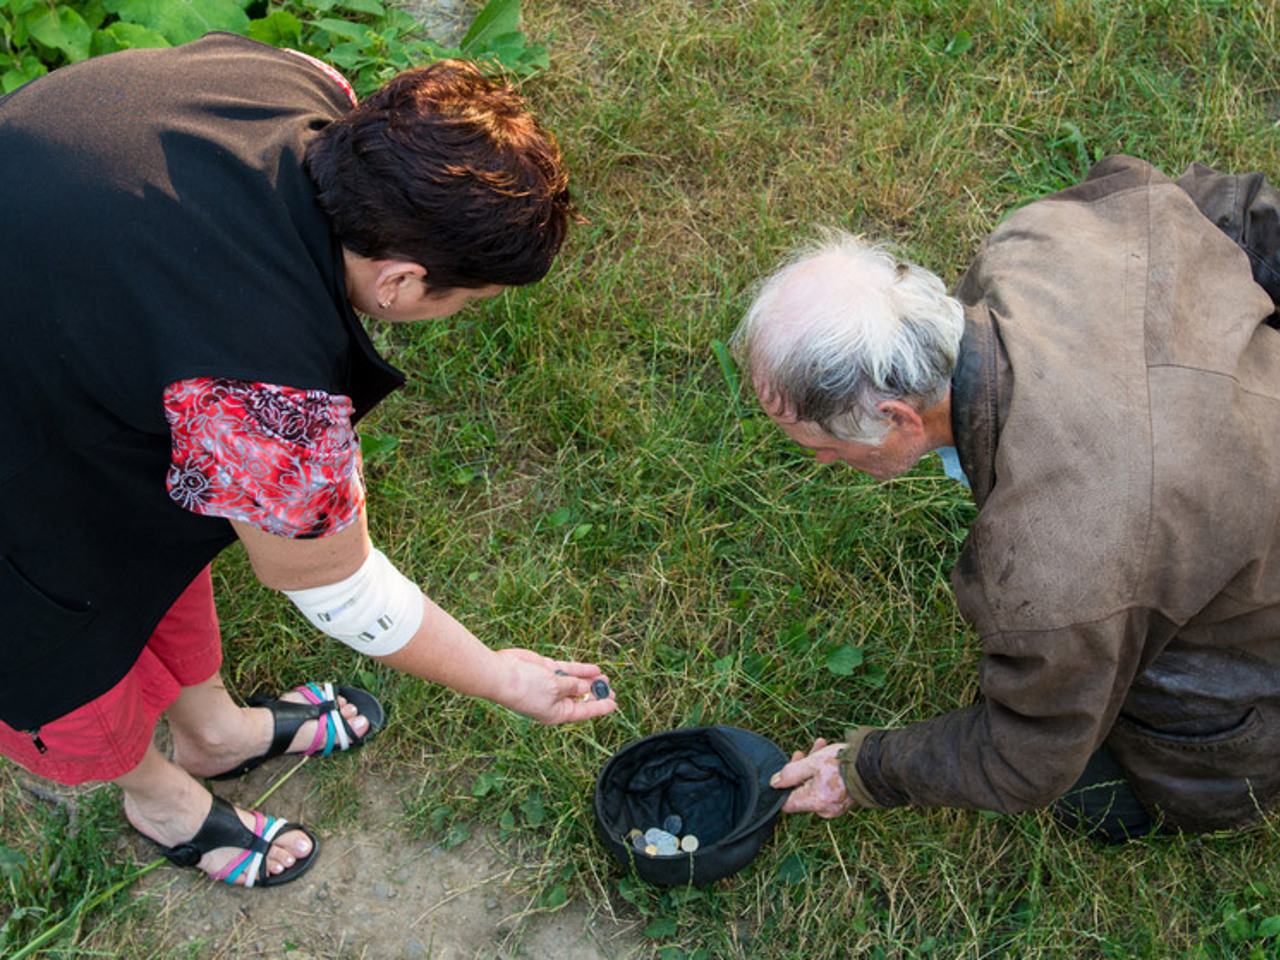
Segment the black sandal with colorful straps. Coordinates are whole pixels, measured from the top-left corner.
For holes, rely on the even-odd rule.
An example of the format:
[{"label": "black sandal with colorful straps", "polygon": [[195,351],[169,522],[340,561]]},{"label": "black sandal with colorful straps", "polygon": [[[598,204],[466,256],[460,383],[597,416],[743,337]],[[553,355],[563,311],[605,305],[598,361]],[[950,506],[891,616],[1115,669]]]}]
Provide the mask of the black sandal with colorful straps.
[{"label": "black sandal with colorful straps", "polygon": [[[312,743],[302,754],[325,756],[359,747],[384,726],[385,710],[374,696],[363,689],[346,686],[335,687],[330,683],[308,683],[295,689],[308,700],[303,703],[259,696],[249,698],[249,707],[264,707],[271,711],[274,724],[273,741],[265,752],[249,759],[231,770],[206,778],[212,780],[224,780],[240,777],[269,759],[287,754],[297,732],[308,721],[319,720],[317,734]],[[369,727],[363,735],[357,736],[340,712],[336,696],[341,696],[356,707],[359,714],[368,719]]]},{"label": "black sandal with colorful straps", "polygon": [[[152,840],[172,863],[186,867],[197,867],[203,856],[213,850],[226,847],[242,849],[242,853],[217,872],[205,874],[211,879],[245,887],[281,885],[296,879],[310,868],[318,852],[318,840],[306,827],[252,811],[255,821],[254,829],[247,828],[232,805],[214,794],[210,811],[196,835],[189,841],[169,848]],[[312,849],[308,855],[296,859],[294,864],[278,874],[271,873],[265,858],[275,838],[290,831],[301,831],[310,839]]]}]

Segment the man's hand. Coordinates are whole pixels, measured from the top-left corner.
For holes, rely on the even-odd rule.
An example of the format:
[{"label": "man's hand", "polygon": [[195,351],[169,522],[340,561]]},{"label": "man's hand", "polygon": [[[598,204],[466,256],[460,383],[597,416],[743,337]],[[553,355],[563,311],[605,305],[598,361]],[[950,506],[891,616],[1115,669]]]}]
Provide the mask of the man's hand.
[{"label": "man's hand", "polygon": [[783,808],[784,813],[812,812],[825,819],[838,817],[855,806],[841,778],[839,756],[847,748],[845,743],[829,744],[820,737],[807,757],[801,750],[795,752],[790,763],[771,778],[771,785],[779,790],[794,787]]},{"label": "man's hand", "polygon": [[611,688],[605,699],[596,699],[591,688],[598,681],[607,681],[600,669],[593,664],[552,660],[527,649],[505,648],[495,652],[509,673],[509,682],[498,702],[543,724],[553,724],[585,720],[606,715],[616,709],[617,703]]}]

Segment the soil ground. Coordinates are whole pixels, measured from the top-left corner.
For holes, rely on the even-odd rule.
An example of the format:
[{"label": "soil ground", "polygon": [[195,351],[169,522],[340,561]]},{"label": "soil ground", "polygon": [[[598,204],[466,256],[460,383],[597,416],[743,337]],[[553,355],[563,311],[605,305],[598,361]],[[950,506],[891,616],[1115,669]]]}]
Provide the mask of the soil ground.
[{"label": "soil ground", "polygon": [[[152,930],[168,948],[162,955],[206,960],[245,957],[275,960],[319,960],[325,958],[376,960],[618,960],[639,955],[642,937],[635,921],[591,912],[573,899],[554,913],[532,908],[518,881],[530,869],[519,860],[513,846],[477,830],[468,841],[448,851],[430,842],[409,840],[396,821],[403,814],[398,798],[401,783],[365,778],[359,827],[318,832],[321,850],[313,867],[296,881],[277,888],[247,890],[207,881],[197,871],[165,865],[141,878],[133,894],[145,900],[154,919]],[[307,823],[309,787],[305,769],[284,782],[262,807],[267,811],[289,812],[291,819]],[[249,808],[271,781],[259,770],[233,784],[218,785],[218,794]],[[155,848],[138,839],[135,850],[142,864],[154,860]]]}]

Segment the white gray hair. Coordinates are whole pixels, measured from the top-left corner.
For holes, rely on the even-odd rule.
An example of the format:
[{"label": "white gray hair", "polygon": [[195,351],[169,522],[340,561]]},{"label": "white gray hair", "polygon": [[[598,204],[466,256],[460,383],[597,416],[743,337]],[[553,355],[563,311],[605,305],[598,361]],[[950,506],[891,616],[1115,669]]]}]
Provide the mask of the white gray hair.
[{"label": "white gray hair", "polygon": [[955,367],[964,325],[963,310],[935,274],[843,231],[829,230],[815,243],[795,251],[780,269],[762,282],[752,304],[729,341],[734,356],[750,375],[762,402],[785,417],[815,423],[835,439],[875,444],[888,432],[889,422],[877,405],[889,399],[903,400],[921,412],[944,399]]}]

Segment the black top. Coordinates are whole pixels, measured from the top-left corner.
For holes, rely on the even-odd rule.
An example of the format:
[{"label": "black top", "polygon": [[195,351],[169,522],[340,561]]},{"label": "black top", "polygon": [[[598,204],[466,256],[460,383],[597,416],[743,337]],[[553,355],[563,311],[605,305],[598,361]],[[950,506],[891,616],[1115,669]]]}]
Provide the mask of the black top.
[{"label": "black top", "polygon": [[175,49],[125,51],[60,69],[0,99],[0,181],[6,188],[0,258],[0,606],[10,615],[0,635],[0,719],[19,729],[38,726],[104,693],[128,671],[166,610],[197,573],[235,537],[227,521],[190,514],[171,501],[164,488],[170,445],[161,396],[169,383],[201,375],[259,381],[350,396],[358,418],[403,382],[403,376],[379,357],[345,298],[341,254],[302,162],[309,138],[352,105],[343,91],[317,67],[298,56],[235,35],[214,34]]}]

